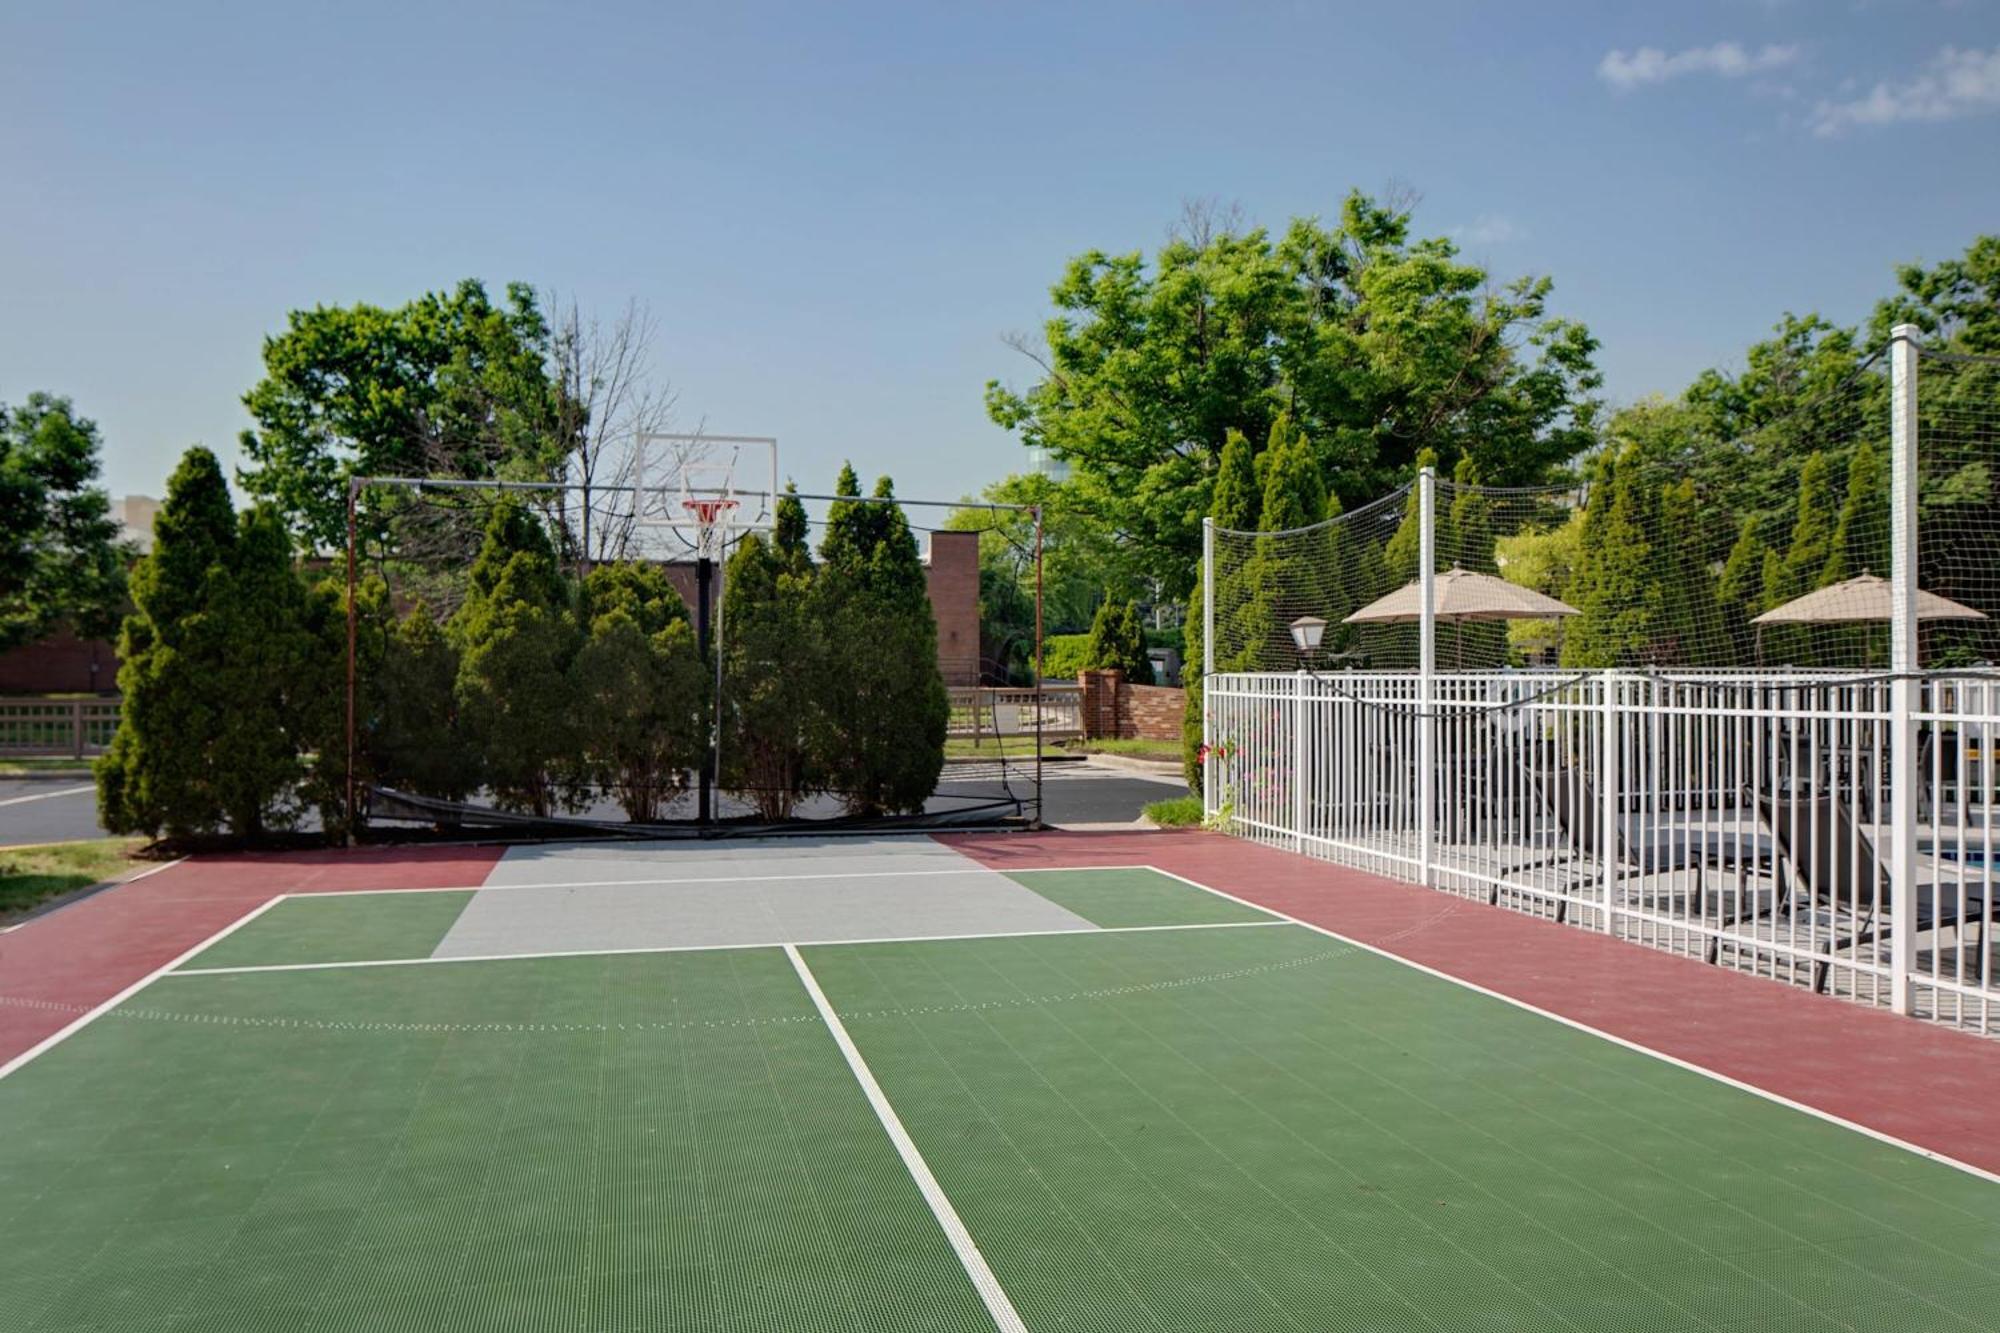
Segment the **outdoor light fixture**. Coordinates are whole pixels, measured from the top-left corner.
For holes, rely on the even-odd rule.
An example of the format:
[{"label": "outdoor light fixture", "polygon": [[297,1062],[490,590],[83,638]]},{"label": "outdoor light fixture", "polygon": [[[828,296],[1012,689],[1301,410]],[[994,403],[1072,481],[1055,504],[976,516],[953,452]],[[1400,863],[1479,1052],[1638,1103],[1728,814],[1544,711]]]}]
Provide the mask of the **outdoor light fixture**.
[{"label": "outdoor light fixture", "polygon": [[1290,633],[1297,649],[1302,656],[1309,658],[1319,650],[1328,622],[1320,617],[1304,616],[1290,622]]}]

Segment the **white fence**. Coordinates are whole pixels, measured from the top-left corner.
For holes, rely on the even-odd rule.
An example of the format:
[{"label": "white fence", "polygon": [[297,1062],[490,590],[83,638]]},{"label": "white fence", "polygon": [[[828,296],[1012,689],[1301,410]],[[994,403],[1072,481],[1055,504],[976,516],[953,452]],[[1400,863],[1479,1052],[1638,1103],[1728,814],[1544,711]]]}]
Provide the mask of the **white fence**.
[{"label": "white fence", "polygon": [[1211,816],[1261,841],[1761,975],[1986,1031],[2000,1012],[1993,971],[1994,743],[2000,736],[2000,679],[1989,673],[1907,679],[1910,788],[1897,800],[1897,683],[1885,677],[1749,673],[1669,676],[1612,672],[1433,674],[1428,709],[1420,674],[1219,674],[1208,680],[1205,804]]}]

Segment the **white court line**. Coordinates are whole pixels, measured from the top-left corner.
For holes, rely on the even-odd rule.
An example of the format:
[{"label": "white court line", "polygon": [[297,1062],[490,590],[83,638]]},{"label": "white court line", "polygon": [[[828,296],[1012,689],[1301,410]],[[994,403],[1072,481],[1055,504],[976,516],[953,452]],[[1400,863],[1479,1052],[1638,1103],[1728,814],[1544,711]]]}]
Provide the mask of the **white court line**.
[{"label": "white court line", "polygon": [[4,1078],[107,1012],[173,969],[262,915],[283,898],[274,896],[118,993],[0,1066],[0,1078]]},{"label": "white court line", "polygon": [[1003,875],[1010,873],[983,866],[952,866],[920,870],[816,873],[668,878],[653,877],[626,879],[564,881],[541,883],[511,883],[424,887],[335,890],[301,890],[298,897],[331,897],[442,892],[478,892],[699,884],[777,882],[967,875]]},{"label": "white court line", "polygon": [[0,799],[0,807],[9,806],[96,791],[94,784],[4,799]]},{"label": "white court line", "polygon": [[787,943],[784,950],[870,1104],[924,1198],[1001,1333],[1027,1333],[1026,1327],[956,1210],[942,1188],[797,948]]},{"label": "white court line", "polygon": [[[361,960],[176,969],[168,975],[182,977],[431,965],[561,958],[764,950],[780,948],[984,940],[1282,926],[1295,923],[1275,918],[1269,920],[1155,925],[1105,928],[1092,926],[1031,931],[865,937],[786,941],[776,940],[727,944],[647,946],[394,959]],[[302,900],[324,895],[307,894],[293,895]]]},{"label": "white court line", "polygon": [[2000,1183],[2000,1174],[1714,1070],[1416,961],[1393,952],[1243,898],[1157,866],[1143,867],[1226,899],[1263,910],[1286,921],[1447,982],[1701,1076],[1959,1170],[1989,1182]]}]

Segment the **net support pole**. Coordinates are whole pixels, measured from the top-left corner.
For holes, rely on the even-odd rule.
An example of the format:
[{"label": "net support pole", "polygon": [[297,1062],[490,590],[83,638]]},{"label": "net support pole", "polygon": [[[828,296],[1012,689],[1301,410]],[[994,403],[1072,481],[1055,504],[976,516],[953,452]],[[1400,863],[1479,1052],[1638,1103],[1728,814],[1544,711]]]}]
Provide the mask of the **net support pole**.
[{"label": "net support pole", "polygon": [[1892,1004],[1897,1013],[1910,1014],[1914,1007],[1918,785],[1916,712],[1919,704],[1918,539],[1918,366],[1920,329],[1904,323],[1892,329],[1890,346],[1892,461],[1891,493],[1890,742],[1891,849],[1889,853]]},{"label": "net support pole", "polygon": [[[1034,506],[1035,610],[1034,676],[1035,746],[1035,812],[1033,826],[1038,829],[1043,826],[1044,808],[1043,740],[1044,718],[1043,570],[1044,560],[1044,529],[1042,508],[1038,503]],[[1005,754],[1003,748],[1001,760],[1003,777],[1005,772]]]},{"label": "net support pole", "polygon": [[1213,516],[1204,516],[1203,521],[1203,546],[1201,571],[1202,601],[1202,656],[1200,682],[1202,694],[1202,737],[1201,770],[1203,810],[1205,818],[1217,814],[1213,756],[1213,708],[1209,693],[1214,672],[1215,528]]},{"label": "net support pole", "polygon": [[358,829],[357,740],[357,645],[358,623],[357,598],[357,503],[358,481],[350,477],[346,500],[346,582],[345,781],[346,843],[351,846],[356,842]]},{"label": "net support pole", "polygon": [[1417,819],[1420,883],[1426,887],[1435,887],[1436,790],[1436,720],[1433,713],[1436,694],[1436,616],[1435,593],[1436,541],[1435,510],[1435,469],[1427,466],[1419,470],[1420,582],[1418,713],[1418,746]]}]

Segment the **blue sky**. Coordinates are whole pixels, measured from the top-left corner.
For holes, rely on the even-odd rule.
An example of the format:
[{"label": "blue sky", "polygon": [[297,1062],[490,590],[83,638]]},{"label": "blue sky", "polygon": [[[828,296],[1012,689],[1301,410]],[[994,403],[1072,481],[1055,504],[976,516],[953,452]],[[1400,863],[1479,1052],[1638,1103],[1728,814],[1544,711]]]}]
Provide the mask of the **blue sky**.
[{"label": "blue sky", "polygon": [[1064,259],[1086,248],[1153,248],[1189,198],[1214,198],[1274,227],[1295,214],[1333,215],[1348,187],[1416,189],[1420,232],[1454,234],[1499,276],[1551,273],[1559,307],[1597,332],[1612,400],[1677,389],[1706,365],[1729,365],[1788,308],[1856,320],[1892,285],[1895,262],[1948,257],[2000,221],[2000,14],[1992,2],[1577,4],[685,6],[46,4],[17,0],[0,13],[0,401],[42,388],[70,394],[105,427],[111,489],[156,493],[181,448],[203,441],[232,459],[262,339],[295,306],[403,300],[468,276],[557,288],[607,312],[636,297],[660,319],[656,369],[678,389],[683,425],[780,436],[785,470],[819,490],[846,456],[911,496],[957,496],[1022,465],[1019,447],[983,418],[983,381],[1029,377],[1001,336],[1039,326]]}]

